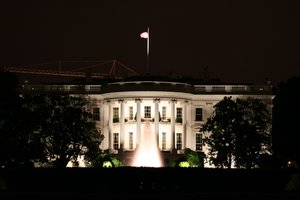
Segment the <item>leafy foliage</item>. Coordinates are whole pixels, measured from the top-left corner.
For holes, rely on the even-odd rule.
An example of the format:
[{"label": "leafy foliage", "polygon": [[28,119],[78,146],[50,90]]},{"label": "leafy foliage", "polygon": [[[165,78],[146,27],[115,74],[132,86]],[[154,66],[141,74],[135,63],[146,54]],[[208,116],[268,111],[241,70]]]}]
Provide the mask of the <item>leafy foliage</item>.
[{"label": "leafy foliage", "polygon": [[[97,167],[99,168],[111,166],[109,167],[118,167],[122,166],[122,162],[117,158],[111,155],[109,151],[110,150],[102,150],[100,151],[93,151],[91,156],[89,156],[89,161],[88,159],[86,165],[90,167]],[[111,164],[108,164],[109,163]]]},{"label": "leafy foliage", "polygon": [[206,123],[200,129],[201,132],[208,132],[211,134],[203,139],[204,143],[208,146],[208,155],[210,163],[218,167],[225,168],[223,167],[230,168],[233,166],[240,168],[251,168],[256,166],[259,158],[259,155],[270,151],[270,115],[265,103],[260,100],[248,97],[246,100],[237,99],[236,101],[232,100],[232,97],[224,97],[224,99],[217,103],[214,107],[215,108],[214,115],[208,119]]},{"label": "leafy foliage", "polygon": [[61,94],[52,94],[50,95],[41,95],[40,98],[42,98],[41,102],[43,102],[38,109],[42,114],[40,124],[40,129],[39,133],[44,147],[44,152],[53,166],[58,167],[66,167],[69,161],[76,162],[79,156],[84,156],[89,151],[99,149],[100,144],[103,139],[103,135],[96,129],[95,123],[92,119],[92,114],[84,110],[87,102],[85,98]]},{"label": "leafy foliage", "polygon": [[204,167],[204,162],[205,154],[202,152],[200,152],[194,151],[188,148],[184,149],[184,154],[180,157],[174,161],[169,164],[170,167]]}]

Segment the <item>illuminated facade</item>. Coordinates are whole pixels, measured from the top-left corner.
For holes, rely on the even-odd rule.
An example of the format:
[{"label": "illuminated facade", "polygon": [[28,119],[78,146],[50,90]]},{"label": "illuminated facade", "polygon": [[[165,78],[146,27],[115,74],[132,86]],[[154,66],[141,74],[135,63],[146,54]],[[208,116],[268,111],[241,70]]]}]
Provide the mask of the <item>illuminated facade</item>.
[{"label": "illuminated facade", "polygon": [[[202,151],[206,152],[206,148],[202,143],[203,133],[198,132],[201,126],[213,112],[213,106],[226,96],[232,96],[232,99],[252,97],[264,100],[271,114],[272,100],[273,97],[270,85],[257,86],[255,85],[218,85],[191,84],[179,82],[153,81],[126,81],[122,82],[114,82],[98,85],[53,85],[31,86],[30,90],[62,91],[66,91],[72,94],[85,95],[89,100],[89,110],[92,114],[98,128],[104,136],[100,148],[104,150],[109,149],[114,154],[121,159],[124,165],[130,165],[133,161],[134,152],[141,143],[144,133],[149,132],[155,135],[155,142],[163,158],[164,163],[166,163],[185,151],[183,149],[188,148],[195,151]],[[210,167],[207,163],[205,166]]]}]

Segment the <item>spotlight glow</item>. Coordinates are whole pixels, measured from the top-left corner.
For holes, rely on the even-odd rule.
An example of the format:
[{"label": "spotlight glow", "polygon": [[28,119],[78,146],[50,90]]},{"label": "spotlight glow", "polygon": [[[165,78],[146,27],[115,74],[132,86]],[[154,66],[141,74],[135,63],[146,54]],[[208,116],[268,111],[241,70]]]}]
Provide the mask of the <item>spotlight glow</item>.
[{"label": "spotlight glow", "polygon": [[138,148],[135,153],[133,162],[131,166],[138,167],[162,167],[163,165],[161,157],[161,154],[157,144],[157,140],[155,134],[152,130],[150,122],[145,122],[144,127],[144,131],[141,136],[141,140]]}]

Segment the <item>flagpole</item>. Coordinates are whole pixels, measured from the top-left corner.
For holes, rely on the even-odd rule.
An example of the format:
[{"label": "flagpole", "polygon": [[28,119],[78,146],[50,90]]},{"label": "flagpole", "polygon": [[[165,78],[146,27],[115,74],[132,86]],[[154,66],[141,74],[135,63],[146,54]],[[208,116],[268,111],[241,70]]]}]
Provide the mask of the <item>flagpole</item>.
[{"label": "flagpole", "polygon": [[149,43],[150,45],[149,40],[150,40],[149,27],[147,29],[148,36],[147,39],[147,66],[146,73],[149,74],[149,52],[150,54],[149,49]]}]

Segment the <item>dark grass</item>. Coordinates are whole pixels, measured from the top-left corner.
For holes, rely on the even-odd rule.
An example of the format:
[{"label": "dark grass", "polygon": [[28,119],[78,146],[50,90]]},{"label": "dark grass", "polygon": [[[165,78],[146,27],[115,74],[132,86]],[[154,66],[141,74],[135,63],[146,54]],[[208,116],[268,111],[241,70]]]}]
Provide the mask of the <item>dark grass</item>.
[{"label": "dark grass", "polygon": [[142,168],[122,167],[120,168],[73,168],[61,169],[47,168],[25,169],[0,169],[0,176],[2,179],[2,188],[1,193],[2,197],[16,198],[23,197],[54,197],[71,197],[75,198],[84,197],[91,199],[108,198],[129,197],[138,199],[146,196],[156,198],[164,196],[176,199],[180,199],[180,197],[202,197],[206,199],[242,198],[249,197],[253,198],[259,196],[265,199],[279,199],[300,198],[299,191],[287,191],[286,188],[292,174],[299,173],[299,171],[294,169],[254,169],[250,170],[240,169],[230,169],[186,168]]}]

